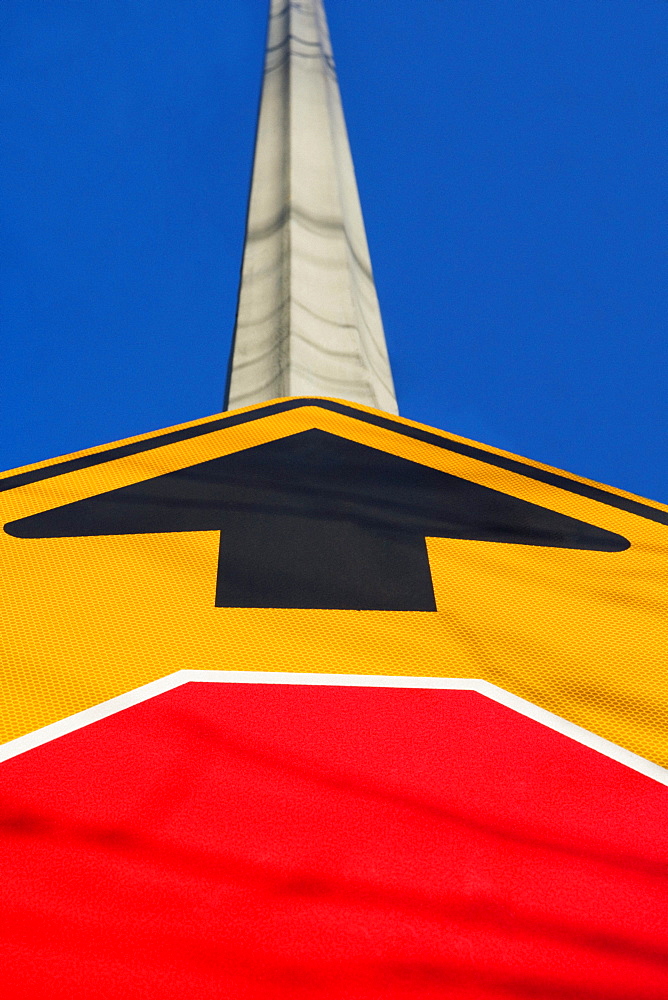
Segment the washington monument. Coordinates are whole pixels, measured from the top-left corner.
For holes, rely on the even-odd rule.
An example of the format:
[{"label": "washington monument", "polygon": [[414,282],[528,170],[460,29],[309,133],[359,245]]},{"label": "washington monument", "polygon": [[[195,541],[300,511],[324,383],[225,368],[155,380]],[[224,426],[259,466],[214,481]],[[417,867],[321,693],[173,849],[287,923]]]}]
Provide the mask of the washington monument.
[{"label": "washington monument", "polygon": [[286,396],[325,396],[345,399],[396,413],[397,406],[324,8],[321,0],[271,0],[267,43],[237,318],[230,367],[227,407],[231,409]]}]

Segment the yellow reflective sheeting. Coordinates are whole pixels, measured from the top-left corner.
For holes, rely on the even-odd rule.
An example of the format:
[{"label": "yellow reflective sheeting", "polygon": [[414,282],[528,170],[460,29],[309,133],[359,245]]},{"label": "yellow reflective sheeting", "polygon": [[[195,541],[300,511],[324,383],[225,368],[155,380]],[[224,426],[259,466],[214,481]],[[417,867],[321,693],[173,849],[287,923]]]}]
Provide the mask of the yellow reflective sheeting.
[{"label": "yellow reflective sheeting", "polygon": [[[0,740],[7,741],[181,669],[244,670],[482,678],[666,767],[668,763],[668,606],[668,526],[564,489],[406,435],[419,424],[392,417],[392,427],[369,424],[364,416],[375,411],[345,403],[346,414],[312,404],[268,415],[253,407],[246,422],[0,492],[2,524],[314,427],[480,484],[625,536],[632,544],[625,552],[604,552],[440,538],[427,541],[438,611],[434,612],[243,609],[213,606],[219,544],[217,531],[69,538],[15,538],[1,531],[3,658],[0,692]],[[463,439],[427,429],[445,443]],[[610,488],[608,496],[635,498]],[[478,445],[490,456],[505,453]],[[184,427],[221,421],[219,416]],[[521,460],[534,470],[547,467]]]}]

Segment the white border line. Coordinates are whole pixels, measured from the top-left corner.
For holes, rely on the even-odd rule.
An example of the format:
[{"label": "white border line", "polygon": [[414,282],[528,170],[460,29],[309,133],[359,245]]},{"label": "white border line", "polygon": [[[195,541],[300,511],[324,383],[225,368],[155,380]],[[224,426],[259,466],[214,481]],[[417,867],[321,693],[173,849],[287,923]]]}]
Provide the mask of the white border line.
[{"label": "white border line", "polygon": [[489,682],[477,679],[362,675],[192,670],[181,670],[173,674],[150,683],[18,738],[0,746],[0,762],[4,761],[170,690],[190,682],[345,686],[450,690],[471,690],[538,722],[648,777],[668,786],[668,770]]}]

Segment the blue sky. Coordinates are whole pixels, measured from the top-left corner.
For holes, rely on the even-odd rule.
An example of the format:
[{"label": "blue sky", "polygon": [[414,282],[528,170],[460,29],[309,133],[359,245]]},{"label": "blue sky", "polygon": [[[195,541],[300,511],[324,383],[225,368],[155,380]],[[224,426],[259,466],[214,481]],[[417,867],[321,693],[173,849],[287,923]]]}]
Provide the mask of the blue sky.
[{"label": "blue sky", "polygon": [[[402,415],[668,502],[668,339],[666,335],[666,136],[668,9],[664,0],[386,0],[328,0],[327,7],[381,305]],[[3,0],[0,10],[0,189],[0,320],[3,332],[1,468],[9,468],[219,411],[234,317],[265,31],[266,0]]]}]

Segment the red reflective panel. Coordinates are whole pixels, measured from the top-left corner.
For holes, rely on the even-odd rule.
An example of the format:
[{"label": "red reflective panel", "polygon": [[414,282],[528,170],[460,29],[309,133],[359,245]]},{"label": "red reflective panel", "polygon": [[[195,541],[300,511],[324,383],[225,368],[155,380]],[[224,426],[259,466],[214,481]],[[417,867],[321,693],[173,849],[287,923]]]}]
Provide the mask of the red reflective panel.
[{"label": "red reflective panel", "polygon": [[452,1000],[664,1000],[668,995],[668,788],[475,693],[456,691],[190,683],[0,765],[1,936],[0,995],[15,1000],[218,1000],[441,998]]}]

